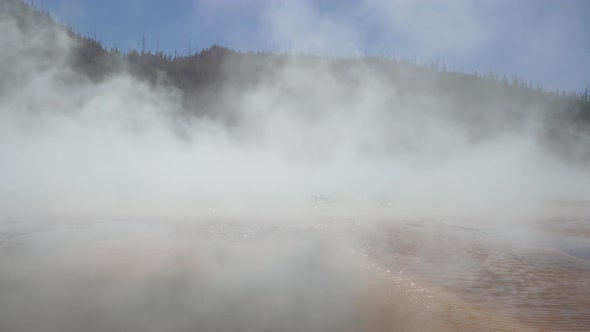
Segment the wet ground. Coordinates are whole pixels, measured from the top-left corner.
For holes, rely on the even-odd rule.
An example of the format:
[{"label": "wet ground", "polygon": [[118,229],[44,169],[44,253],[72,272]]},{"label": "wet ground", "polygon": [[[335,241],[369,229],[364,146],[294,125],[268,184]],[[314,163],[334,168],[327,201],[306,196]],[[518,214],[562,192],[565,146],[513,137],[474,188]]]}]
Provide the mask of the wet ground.
[{"label": "wet ground", "polygon": [[370,222],[317,219],[303,223],[233,223],[224,221],[159,223],[127,222],[36,222],[7,219],[0,226],[0,330],[5,331],[317,331],[497,331],[577,331],[590,330],[590,221],[582,219],[544,221],[524,228],[496,227],[419,220]]},{"label": "wet ground", "polygon": [[[547,231],[546,224],[536,232],[530,231],[527,237],[506,235],[490,230],[432,223],[380,226],[378,231],[369,232],[363,240],[368,256],[386,268],[409,275],[426,289],[431,291],[433,299],[425,302],[436,308],[442,326],[454,330],[496,330],[571,331],[590,330],[590,261],[581,260],[584,249],[564,249],[573,245],[580,247],[588,240],[575,239],[573,234],[562,239]],[[550,228],[562,229],[569,227],[565,223],[550,223]],[[416,297],[416,301],[425,301],[424,297]],[[589,224],[583,224],[578,226],[584,228]],[[381,246],[371,245],[379,242]],[[547,241],[551,237],[555,242]]]}]

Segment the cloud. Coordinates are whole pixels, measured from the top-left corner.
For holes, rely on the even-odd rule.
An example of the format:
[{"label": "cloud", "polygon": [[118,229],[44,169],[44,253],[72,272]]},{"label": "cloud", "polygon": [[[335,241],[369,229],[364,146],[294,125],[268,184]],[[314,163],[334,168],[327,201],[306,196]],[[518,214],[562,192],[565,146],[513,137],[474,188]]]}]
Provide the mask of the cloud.
[{"label": "cloud", "polygon": [[263,35],[281,50],[294,50],[307,53],[347,56],[355,56],[366,53],[400,57],[415,60],[421,63],[446,62],[449,66],[466,71],[491,71],[522,76],[533,83],[540,82],[550,89],[558,88],[579,91],[588,84],[579,70],[584,67],[590,47],[584,40],[585,22],[581,12],[588,11],[584,3],[572,2],[566,5],[549,2],[490,2],[480,2],[456,0],[443,2],[426,0],[416,1],[393,1],[369,0],[319,4],[307,1],[300,2],[282,1],[272,5],[263,5]]}]

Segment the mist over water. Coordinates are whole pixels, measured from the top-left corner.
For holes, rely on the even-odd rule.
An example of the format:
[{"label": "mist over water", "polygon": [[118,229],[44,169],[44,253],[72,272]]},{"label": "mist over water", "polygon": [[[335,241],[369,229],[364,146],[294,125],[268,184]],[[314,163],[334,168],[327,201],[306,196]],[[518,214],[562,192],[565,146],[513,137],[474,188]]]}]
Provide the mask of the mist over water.
[{"label": "mist over water", "polygon": [[[398,326],[420,329],[434,328],[433,318],[404,309],[410,319],[392,313],[405,301],[401,295],[374,290],[382,286],[372,261],[380,262],[390,243],[406,243],[372,236],[374,223],[387,228],[418,221],[432,223],[432,229],[458,224],[476,229],[492,229],[524,241],[540,237],[535,222],[563,218],[587,218],[590,195],[590,170],[586,159],[590,135],[578,133],[574,122],[550,122],[560,110],[539,102],[517,102],[515,98],[478,100],[479,96],[454,94],[436,75],[413,75],[423,69],[403,66],[395,83],[381,65],[372,61],[288,56],[246,88],[237,89],[230,78],[214,91],[218,105],[186,104],[186,93],[162,80],[152,84],[129,73],[127,67],[98,81],[80,73],[70,65],[76,41],[60,27],[25,25],[10,15],[0,13],[0,221],[0,330],[57,331],[100,330],[141,331],[238,330],[381,331]],[[231,57],[221,66],[231,73],[241,66]],[[415,252],[426,255],[436,250],[426,244]],[[449,269],[459,269],[464,263],[453,261]],[[549,132],[565,133],[552,141]],[[575,141],[560,140],[574,133]]]}]

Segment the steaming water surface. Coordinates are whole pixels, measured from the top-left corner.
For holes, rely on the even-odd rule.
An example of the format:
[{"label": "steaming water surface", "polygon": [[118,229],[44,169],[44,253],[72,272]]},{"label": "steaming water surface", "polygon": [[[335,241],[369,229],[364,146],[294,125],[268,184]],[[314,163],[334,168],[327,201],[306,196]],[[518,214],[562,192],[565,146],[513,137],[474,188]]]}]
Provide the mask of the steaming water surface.
[{"label": "steaming water surface", "polygon": [[590,263],[570,255],[545,239],[562,230],[560,237],[581,240],[579,235],[563,235],[563,230],[579,229],[583,233],[588,222],[539,222],[539,237],[522,241],[488,228],[425,221],[391,222],[330,221],[326,218],[305,223],[274,225],[266,223],[199,222],[155,223],[124,222],[46,223],[46,227],[23,221],[8,220],[2,224],[0,236],[0,330],[5,331],[43,330],[48,331],[104,330],[117,331],[183,331],[206,330],[215,331],[312,330],[316,331],[455,330],[486,330],[561,331],[590,329]]},{"label": "steaming water surface", "polygon": [[590,263],[568,255],[564,252],[544,243],[535,240],[522,242],[483,229],[427,224],[423,226],[418,224],[404,225],[397,227],[386,227],[364,238],[365,243],[371,243],[372,239],[379,238],[378,242],[385,243],[378,247],[371,247],[368,255],[382,262],[382,266],[402,271],[424,282],[436,291],[434,297],[442,320],[445,326],[463,330],[544,330],[548,331],[585,330],[590,328]]}]

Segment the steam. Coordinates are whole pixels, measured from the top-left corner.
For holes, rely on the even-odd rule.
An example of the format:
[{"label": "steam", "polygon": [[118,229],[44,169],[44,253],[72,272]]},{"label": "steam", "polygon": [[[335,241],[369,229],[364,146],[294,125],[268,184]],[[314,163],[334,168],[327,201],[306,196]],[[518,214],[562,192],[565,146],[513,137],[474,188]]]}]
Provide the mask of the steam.
[{"label": "steam", "polygon": [[[505,110],[511,106],[500,100],[486,111],[480,122],[471,122],[469,113],[479,110],[458,110],[453,100],[431,93],[433,82],[412,82],[408,84],[424,87],[424,94],[402,91],[367,64],[342,77],[325,63],[316,63],[294,58],[244,94],[226,93],[239,120],[233,126],[207,117],[193,117],[184,122],[181,92],[167,86],[151,86],[126,74],[118,74],[95,83],[59,67],[48,67],[10,90],[3,99],[1,153],[6,157],[0,175],[5,186],[2,192],[2,210],[11,215],[35,211],[41,214],[148,218],[159,217],[195,218],[214,206],[232,215],[252,214],[279,215],[306,212],[315,194],[332,195],[344,215],[363,207],[363,213],[374,214],[381,199],[413,214],[433,218],[473,210],[470,216],[485,215],[482,210],[493,201],[513,212],[550,201],[587,199],[588,193],[580,179],[587,175],[582,167],[569,164],[547,150],[541,139],[545,109],[518,111],[520,119],[515,120]],[[10,76],[16,81],[38,65],[33,62],[27,65],[21,63],[22,68]],[[19,58],[19,49],[6,55],[5,60]],[[378,213],[393,216],[401,212],[393,208]],[[4,34],[4,39],[18,39],[24,36]]]},{"label": "steam", "polygon": [[[580,180],[588,175],[581,167],[570,165],[548,152],[540,139],[547,108],[528,109],[500,100],[482,103],[486,110],[466,109],[440,91],[440,83],[425,75],[404,77],[404,84],[394,83],[375,65],[343,62],[341,70],[323,61],[292,57],[245,92],[217,91],[221,100],[231,100],[230,111],[240,121],[231,127],[210,118],[192,117],[185,121],[181,92],[167,85],[150,85],[122,72],[97,83],[80,76],[67,66],[73,42],[59,29],[23,31],[12,21],[3,18],[2,44],[7,45],[2,54],[3,80],[1,154],[6,156],[2,172],[2,211],[14,216],[27,212],[120,217],[193,217],[202,213],[203,206],[221,206],[231,215],[304,211],[314,194],[341,196],[344,216],[349,204],[363,205],[365,213],[372,214],[376,199],[386,200],[412,213],[434,218],[445,212],[457,214],[471,209],[476,216],[491,202],[510,206],[509,211],[557,200],[586,200],[589,194]],[[353,31],[337,28],[350,25],[336,17],[320,17],[310,5],[288,2],[269,12],[269,19],[279,40],[287,41],[293,48],[308,49],[323,45],[345,49],[344,40],[356,44]],[[319,26],[317,35],[299,29],[306,26]],[[401,212],[393,209],[384,213],[393,216]],[[288,16],[284,15],[294,11],[302,14]],[[229,73],[235,64],[227,63]],[[404,14],[394,8],[388,12]],[[407,91],[404,85],[418,89]],[[470,96],[457,97],[469,101]]]},{"label": "steam", "polygon": [[[411,219],[498,223],[533,220],[563,213],[551,203],[590,200],[589,172],[585,165],[561,157],[548,147],[544,138],[548,116],[557,111],[541,105],[518,105],[509,100],[487,101],[481,110],[459,104],[458,100],[472,100],[470,95],[454,97],[444,93],[444,84],[408,65],[399,73],[402,83],[393,83],[384,64],[374,65],[370,61],[289,56],[249,88],[236,92],[229,83],[216,91],[233,121],[203,115],[183,103],[183,92],[165,83],[151,84],[122,71],[95,82],[69,67],[75,41],[59,28],[23,29],[11,18],[0,14],[0,173],[0,217],[46,226],[46,220],[129,222],[142,235],[146,222],[154,222],[174,234],[173,239],[154,237],[176,260],[189,255],[186,271],[172,262],[173,273],[160,275],[146,262],[137,269],[151,276],[137,283],[115,280],[116,285],[126,286],[132,303],[150,303],[151,290],[171,297],[171,307],[130,310],[138,322],[150,316],[145,313],[167,313],[170,321],[185,319],[187,306],[200,314],[178,325],[181,331],[197,324],[219,330],[249,330],[236,324],[250,324],[250,330],[287,330],[357,330],[357,320],[347,314],[359,310],[352,301],[364,295],[371,278],[358,268],[359,258],[353,254],[348,234],[305,236],[272,235],[247,243],[205,238],[201,234],[184,238],[178,225],[240,224],[239,238],[261,222],[275,226],[305,225],[328,218],[342,224],[352,219],[362,224],[377,220],[392,222]],[[308,6],[291,3],[268,12],[268,22],[275,28],[276,38],[293,50],[327,52],[335,48],[359,50],[359,38],[344,18],[325,18]],[[114,292],[105,297],[92,293],[106,285],[79,274],[80,262],[91,254],[68,252],[65,258],[49,257],[56,262],[55,274],[42,281],[29,277],[43,295],[62,275],[75,274],[57,287],[101,299],[96,306],[104,309],[119,303]],[[12,269],[2,267],[0,286],[36,271],[32,268]],[[117,275],[122,266],[103,266],[91,259],[91,266],[108,279]],[[473,26],[471,38],[479,41],[479,22],[471,21],[469,12],[456,13]],[[326,298],[334,299],[322,318],[305,308],[321,309]],[[143,236],[129,241],[146,253],[151,252]],[[6,257],[35,262],[36,252]],[[80,322],[92,322],[91,312],[80,308]],[[291,275],[298,274],[319,282],[316,288]],[[251,320],[258,312],[264,312],[275,320]],[[46,245],[45,240],[23,240],[26,246]],[[257,302],[245,313],[240,310],[259,297],[270,302]],[[393,1],[391,13],[408,19]],[[68,307],[80,299],[58,296]],[[77,243],[77,233],[64,239],[64,243]],[[236,65],[230,58],[225,65],[229,73]],[[327,279],[340,274],[346,275],[334,283]],[[439,32],[452,38],[455,29]],[[240,275],[237,281],[231,277],[232,270]],[[146,330],[168,329],[150,325]],[[301,327],[295,317],[309,324]],[[72,325],[65,330],[85,329]]]},{"label": "steam", "polygon": [[[327,55],[360,56],[370,49],[369,54],[386,55],[412,59],[421,63],[445,63],[450,68],[460,68],[464,71],[495,71],[521,76],[532,82],[541,82],[550,89],[571,90],[578,91],[589,83],[583,76],[588,76],[586,56],[590,45],[582,41],[585,28],[584,14],[588,9],[584,1],[573,1],[566,4],[547,2],[535,7],[526,1],[515,3],[507,1],[479,2],[456,0],[445,2],[422,0],[409,2],[401,0],[366,0],[362,1],[348,1],[337,6],[328,3],[320,4],[309,1],[281,1],[265,6],[261,29],[272,45],[280,50]],[[482,63],[486,64],[490,68],[482,68]]]}]

